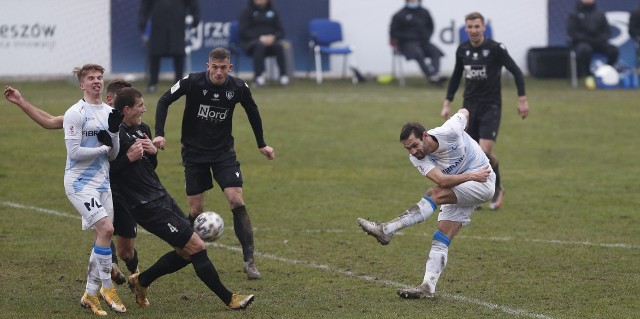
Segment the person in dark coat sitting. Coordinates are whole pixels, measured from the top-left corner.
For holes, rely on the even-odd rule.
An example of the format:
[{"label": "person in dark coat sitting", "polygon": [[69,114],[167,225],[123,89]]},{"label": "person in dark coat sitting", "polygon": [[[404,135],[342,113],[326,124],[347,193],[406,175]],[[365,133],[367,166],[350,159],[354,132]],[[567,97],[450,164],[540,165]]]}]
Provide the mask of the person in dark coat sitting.
[{"label": "person in dark coat sitting", "polygon": [[239,43],[243,50],[253,58],[254,80],[254,86],[263,86],[266,82],[264,77],[265,65],[265,58],[268,56],[275,56],[276,58],[280,75],[279,81],[281,85],[288,85],[289,81],[285,59],[285,52],[282,40],[285,33],[282,26],[279,13],[275,9],[271,0],[248,0],[248,5],[241,11],[238,21]]},{"label": "person in dark coat sitting", "polygon": [[[442,85],[446,78],[439,75],[440,67],[440,58],[444,55],[441,50],[431,43],[431,37],[434,32],[434,25],[433,20],[428,10],[421,6],[422,0],[406,0],[406,6],[393,15],[390,27],[390,37],[392,44],[405,56],[407,60],[416,60],[429,82],[438,86]],[[426,57],[431,61],[428,65],[425,61]]]},{"label": "person in dark coat sitting", "polygon": [[576,7],[576,11],[570,14],[567,23],[569,37],[571,42],[571,46],[576,53],[578,77],[586,76],[591,74],[590,65],[591,58],[594,53],[600,53],[606,56],[607,64],[614,65],[617,61],[619,56],[619,52],[618,48],[608,42],[611,32],[605,13],[597,9],[595,0],[578,0]]}]

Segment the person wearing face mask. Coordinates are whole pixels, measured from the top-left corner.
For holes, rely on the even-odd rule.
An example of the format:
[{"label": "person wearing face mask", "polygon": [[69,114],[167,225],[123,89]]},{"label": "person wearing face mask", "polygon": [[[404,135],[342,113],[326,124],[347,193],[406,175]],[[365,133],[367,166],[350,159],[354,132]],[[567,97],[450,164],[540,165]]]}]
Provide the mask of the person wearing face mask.
[{"label": "person wearing face mask", "polygon": [[[421,70],[427,78],[429,82],[439,87],[447,80],[439,74],[440,68],[440,58],[444,55],[441,50],[431,43],[431,37],[434,32],[434,23],[429,11],[421,5],[421,0],[406,0],[405,6],[392,16],[390,28],[390,38],[393,46],[394,44],[407,60],[416,60]],[[426,62],[426,58],[429,58],[429,63]]]},{"label": "person wearing face mask", "polygon": [[608,42],[611,32],[609,24],[604,13],[597,8],[594,0],[579,0],[576,5],[576,10],[569,15],[567,25],[571,48],[576,52],[577,71],[579,77],[591,75],[590,64],[593,53],[602,53],[606,58],[608,64],[613,66],[617,61],[619,56],[619,52],[618,48]]},{"label": "person wearing face mask", "polygon": [[630,12],[629,25],[629,34],[633,41],[635,45],[636,51],[636,67],[640,73],[640,5],[636,9]]},{"label": "person wearing face mask", "polygon": [[280,85],[285,86],[289,84],[288,72],[285,57],[285,48],[282,41],[285,33],[282,26],[279,13],[276,11],[271,0],[248,0],[248,4],[240,14],[238,21],[238,30],[241,48],[249,55],[252,56],[254,73],[254,86],[264,86],[266,82],[264,74],[265,68],[265,58],[268,56],[275,56],[276,58],[280,75],[279,81]]}]

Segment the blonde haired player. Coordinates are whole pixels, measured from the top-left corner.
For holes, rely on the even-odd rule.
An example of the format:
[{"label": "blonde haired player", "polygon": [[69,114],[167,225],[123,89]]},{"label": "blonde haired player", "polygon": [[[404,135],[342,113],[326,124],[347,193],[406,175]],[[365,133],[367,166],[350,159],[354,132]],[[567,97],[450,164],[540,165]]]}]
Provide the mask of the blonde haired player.
[{"label": "blonde haired player", "polygon": [[73,105],[65,112],[63,124],[67,154],[64,179],[65,191],[69,200],[82,217],[82,230],[93,229],[95,241],[90,255],[85,292],[80,301],[82,306],[89,309],[96,315],[107,315],[102,309],[97,295],[99,291],[111,308],[117,312],[126,312],[126,308],[120,300],[111,280],[112,254],[110,243],[113,232],[113,203],[109,180],[109,160],[115,159],[119,150],[119,139],[118,130],[123,116],[101,100],[104,84],[103,76],[104,68],[96,64],[86,64],[72,71],[79,81],[79,86],[83,93],[83,98]]}]

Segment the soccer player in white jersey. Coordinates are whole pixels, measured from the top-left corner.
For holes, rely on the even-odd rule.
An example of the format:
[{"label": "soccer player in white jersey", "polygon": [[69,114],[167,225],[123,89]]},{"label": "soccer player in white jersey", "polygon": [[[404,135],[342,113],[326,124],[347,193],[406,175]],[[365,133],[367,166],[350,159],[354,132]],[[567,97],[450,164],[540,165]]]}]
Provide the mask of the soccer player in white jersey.
[{"label": "soccer player in white jersey", "polygon": [[469,112],[462,108],[441,126],[427,131],[420,123],[412,122],[405,124],[401,130],[400,141],[410,154],[409,159],[421,174],[437,185],[429,189],[419,202],[408,209],[398,217],[386,223],[380,223],[358,218],[359,225],[367,233],[376,238],[380,244],[387,245],[395,233],[404,228],[422,222],[432,215],[438,205],[441,205],[438,221],[438,226],[433,236],[432,244],[426,264],[426,268],[422,283],[414,288],[400,289],[396,292],[400,297],[408,299],[421,298],[431,298],[435,296],[436,284],[447,263],[448,249],[452,239],[456,236],[462,227],[470,224],[470,217],[476,206],[491,199],[495,190],[495,174],[491,169],[489,160],[480,147],[465,131],[469,118]]},{"label": "soccer player in white jersey", "polygon": [[64,180],[65,191],[69,200],[82,216],[82,230],[93,229],[95,240],[89,260],[86,289],[79,303],[97,315],[107,315],[101,308],[97,295],[98,291],[115,312],[125,312],[126,308],[120,300],[111,280],[112,251],[109,244],[113,233],[113,205],[109,179],[109,160],[115,159],[119,150],[119,127],[123,115],[102,101],[104,67],[94,64],[86,64],[72,71],[79,81],[79,86],[83,93],[83,98],[69,108],[65,113],[63,123],[67,153]]}]

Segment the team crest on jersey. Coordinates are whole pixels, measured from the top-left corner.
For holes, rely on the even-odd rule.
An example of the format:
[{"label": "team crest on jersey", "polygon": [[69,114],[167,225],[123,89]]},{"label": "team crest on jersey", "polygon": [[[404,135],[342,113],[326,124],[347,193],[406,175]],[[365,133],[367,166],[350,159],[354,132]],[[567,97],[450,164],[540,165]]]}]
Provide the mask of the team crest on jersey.
[{"label": "team crest on jersey", "polygon": [[208,91],[209,90],[204,89],[206,90],[201,91],[203,92],[203,96],[207,96],[206,95]]},{"label": "team crest on jersey", "polygon": [[485,58],[488,57],[488,56],[490,52],[489,50],[485,49],[483,50],[482,51],[483,58],[484,56]]},{"label": "team crest on jersey", "polygon": [[468,50],[467,49],[465,53],[467,57],[468,56],[470,55],[470,51]]},{"label": "team crest on jersey", "polygon": [[220,94],[215,93],[217,94],[214,94],[214,98],[217,99],[218,99],[219,95]]},{"label": "team crest on jersey", "polygon": [[231,100],[233,98],[234,94],[234,92],[232,91],[226,91],[226,96],[228,100]]},{"label": "team crest on jersey", "polygon": [[477,52],[473,52],[472,56],[472,60],[478,60],[478,54]]}]

